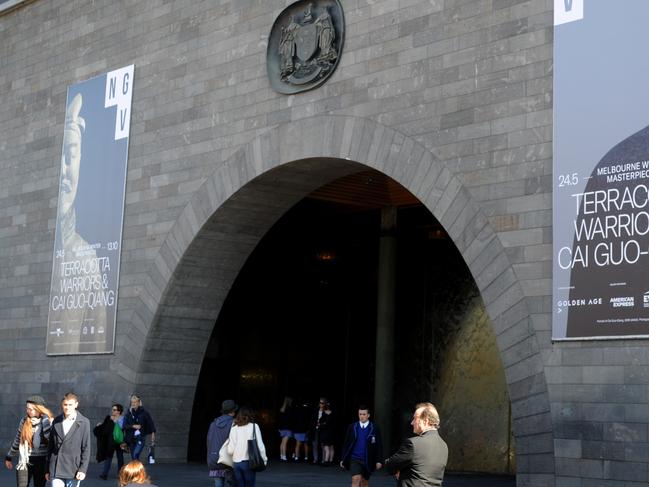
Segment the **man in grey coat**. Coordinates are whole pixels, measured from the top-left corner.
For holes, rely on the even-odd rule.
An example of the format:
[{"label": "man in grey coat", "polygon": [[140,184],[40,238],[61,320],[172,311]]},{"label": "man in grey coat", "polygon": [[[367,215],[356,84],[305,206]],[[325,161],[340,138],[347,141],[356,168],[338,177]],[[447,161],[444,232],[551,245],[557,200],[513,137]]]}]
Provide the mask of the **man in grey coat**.
[{"label": "man in grey coat", "polygon": [[77,411],[78,401],[76,394],[70,392],[65,395],[62,401],[63,414],[53,420],[48,447],[47,471],[46,479],[52,481],[52,487],[78,487],[81,481],[85,479],[91,455],[90,428],[89,420]]},{"label": "man in grey coat", "polygon": [[429,403],[419,403],[416,407],[411,424],[416,436],[406,439],[399,448],[397,452],[384,461],[384,467],[394,474],[398,481],[398,486],[406,487],[441,486],[448,457],[448,447],[439,435],[438,430],[440,422],[439,415],[433,404]]}]

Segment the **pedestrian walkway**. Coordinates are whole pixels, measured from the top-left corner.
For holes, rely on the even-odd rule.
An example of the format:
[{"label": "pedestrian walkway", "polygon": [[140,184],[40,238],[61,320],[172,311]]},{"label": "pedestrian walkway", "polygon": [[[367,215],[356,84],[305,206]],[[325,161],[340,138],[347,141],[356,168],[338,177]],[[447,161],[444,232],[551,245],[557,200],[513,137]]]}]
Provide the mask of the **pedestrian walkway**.
[{"label": "pedestrian walkway", "polygon": [[[345,471],[337,467],[323,467],[299,464],[286,464],[274,463],[265,471],[258,474],[256,483],[258,487],[346,487],[350,485],[350,477]],[[214,483],[208,478],[205,466],[194,464],[156,464],[147,467],[154,483],[159,487],[213,487]],[[515,477],[464,475],[446,475],[443,487],[516,487]],[[91,464],[87,479],[81,483],[81,487],[113,487],[117,485],[115,473],[116,469],[115,463],[107,481],[99,480],[100,466],[96,464]],[[378,472],[372,478],[371,487],[395,487],[394,479]],[[15,472],[6,470],[3,466],[0,473],[0,486],[6,486],[15,485]]]}]

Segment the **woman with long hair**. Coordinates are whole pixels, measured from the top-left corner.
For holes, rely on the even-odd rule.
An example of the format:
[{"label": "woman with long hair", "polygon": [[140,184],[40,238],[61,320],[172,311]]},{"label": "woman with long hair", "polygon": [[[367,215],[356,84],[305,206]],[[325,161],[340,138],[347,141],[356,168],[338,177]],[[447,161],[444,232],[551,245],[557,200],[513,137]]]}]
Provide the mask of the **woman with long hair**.
[{"label": "woman with long hair", "polygon": [[33,478],[33,487],[45,487],[45,482],[47,450],[53,415],[45,405],[45,401],[41,396],[33,395],[26,400],[25,415],[20,422],[13,442],[5,458],[5,465],[7,469],[13,469],[13,457],[18,454],[18,462],[16,466],[17,487],[27,487]]},{"label": "woman with long hair", "polygon": [[253,410],[245,406],[240,408],[236,416],[230,431],[229,440],[227,449],[233,458],[234,475],[236,480],[237,487],[255,487],[256,472],[251,469],[249,465],[248,446],[248,440],[252,440],[254,433],[259,450],[264,462],[267,463],[267,456],[259,427],[255,422],[255,416]]},{"label": "woman with long hair", "polygon": [[145,484],[151,487],[157,487],[152,484],[143,464],[138,460],[133,460],[122,467],[119,474],[118,483],[119,487],[133,487],[139,485]]}]

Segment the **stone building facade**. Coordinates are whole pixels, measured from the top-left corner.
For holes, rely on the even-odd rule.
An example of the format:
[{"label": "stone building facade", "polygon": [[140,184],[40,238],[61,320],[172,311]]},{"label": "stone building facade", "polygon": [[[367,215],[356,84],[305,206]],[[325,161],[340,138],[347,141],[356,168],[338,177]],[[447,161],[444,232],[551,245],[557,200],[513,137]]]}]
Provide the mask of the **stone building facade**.
[{"label": "stone building facade", "polygon": [[[496,335],[511,399],[518,485],[575,487],[648,485],[649,479],[649,352],[645,341],[551,342],[552,175],[552,2],[548,0],[342,0],[346,26],[345,43],[337,69],[322,87],[288,96],[272,91],[266,75],[266,49],[272,22],[290,2],[275,0],[166,0],[111,2],[35,0],[0,15],[0,366],[2,373],[0,403],[5,411],[20,411],[24,396],[38,392],[53,402],[65,389],[74,388],[84,399],[84,409],[98,416],[112,399],[136,388],[156,409],[156,418],[167,439],[157,452],[161,458],[184,459],[190,418],[187,410],[214,321],[238,270],[271,225],[301,198],[330,181],[369,167],[388,175],[414,194],[444,227],[462,255],[480,291]],[[66,86],[128,64],[136,64],[115,354],[47,358],[45,344]],[[6,444],[15,430],[16,415],[0,420],[0,437]]]}]

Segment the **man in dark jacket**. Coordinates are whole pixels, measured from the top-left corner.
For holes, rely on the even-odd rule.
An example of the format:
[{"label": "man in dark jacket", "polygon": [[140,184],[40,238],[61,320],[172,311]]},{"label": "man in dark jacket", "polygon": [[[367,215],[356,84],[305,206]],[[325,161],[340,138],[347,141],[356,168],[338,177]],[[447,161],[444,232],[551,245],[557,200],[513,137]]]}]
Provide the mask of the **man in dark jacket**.
[{"label": "man in dark jacket", "polygon": [[359,421],[349,425],[344,440],[340,465],[350,471],[352,478],[352,487],[367,487],[369,484],[369,479],[373,471],[381,468],[382,449],[381,436],[377,425],[369,420],[370,415],[369,408],[363,405],[358,408],[358,415]]},{"label": "man in dark jacket", "polygon": [[46,480],[52,480],[52,487],[59,487],[78,486],[79,482],[85,479],[91,455],[90,424],[87,418],[77,411],[78,401],[76,394],[70,392],[65,395],[62,401],[63,414],[55,418],[52,424],[49,441]]},{"label": "man in dark jacket", "polygon": [[404,441],[396,453],[384,461],[385,466],[398,480],[398,487],[412,487],[441,486],[448,457],[448,447],[438,433],[439,423],[439,415],[435,407],[430,403],[420,403],[416,407],[411,424],[416,435]]},{"label": "man in dark jacket", "polygon": [[219,452],[224,443],[228,438],[237,407],[236,403],[232,400],[223,400],[221,411],[222,415],[214,419],[209,428],[207,438],[207,461],[210,477],[215,478],[215,487],[223,487],[226,481],[232,483],[232,469],[227,468],[223,468],[218,464],[219,456]]}]

